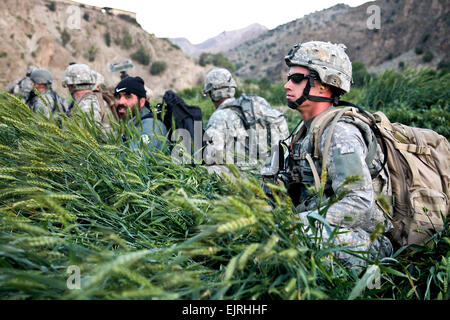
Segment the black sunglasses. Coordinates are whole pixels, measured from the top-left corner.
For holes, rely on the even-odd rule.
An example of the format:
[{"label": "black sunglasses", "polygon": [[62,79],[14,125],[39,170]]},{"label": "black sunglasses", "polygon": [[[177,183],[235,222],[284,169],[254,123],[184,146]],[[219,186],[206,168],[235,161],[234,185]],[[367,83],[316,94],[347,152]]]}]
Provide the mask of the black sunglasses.
[{"label": "black sunglasses", "polygon": [[308,75],[297,73],[289,75],[288,74],[287,81],[293,80],[291,81],[297,84],[301,83],[304,79],[307,79],[309,75]]}]

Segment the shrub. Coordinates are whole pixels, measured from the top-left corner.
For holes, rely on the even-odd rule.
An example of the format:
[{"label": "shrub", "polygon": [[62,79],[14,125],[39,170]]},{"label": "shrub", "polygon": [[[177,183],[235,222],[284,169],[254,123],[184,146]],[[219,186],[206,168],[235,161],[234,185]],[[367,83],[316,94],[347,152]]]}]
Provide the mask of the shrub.
[{"label": "shrub", "polygon": [[415,48],[415,52],[417,55],[421,55],[423,52],[423,48],[419,46]]},{"label": "shrub", "polygon": [[427,51],[427,53],[426,51],[423,57],[423,62],[427,63],[432,61],[434,57],[433,53],[431,51]]},{"label": "shrub", "polygon": [[68,33],[66,29],[64,29],[61,33],[60,31],[61,39],[63,46],[64,46],[68,43],[69,43],[71,39],[71,35]]},{"label": "shrub", "polygon": [[437,68],[438,70],[442,70],[446,72],[449,72],[450,70],[450,61],[448,60],[441,60],[438,65]]},{"label": "shrub", "polygon": [[126,14],[119,14],[118,17],[123,20],[138,26],[140,27],[140,25],[135,18],[132,17]]},{"label": "shrub", "polygon": [[111,43],[111,36],[109,31],[107,31],[104,35],[104,39],[107,46],[110,47]]},{"label": "shrub", "polygon": [[139,63],[143,65],[149,65],[151,58],[149,54],[147,52],[144,46],[141,46],[138,50],[131,55],[131,58]]},{"label": "shrub", "polygon": [[123,37],[122,42],[122,47],[127,49],[131,47],[132,45],[133,40],[131,35],[127,32],[126,32]]},{"label": "shrub", "polygon": [[217,67],[220,67],[228,69],[231,72],[235,71],[235,65],[231,62],[221,53],[214,54],[208,53],[202,53],[199,58],[199,64],[202,66],[206,66],[207,64],[211,64]]},{"label": "shrub", "polygon": [[98,52],[98,48],[94,47],[96,46],[91,45],[88,50],[87,55],[88,60],[91,62],[95,61],[96,55]]},{"label": "shrub", "polygon": [[354,86],[358,86],[360,87],[365,85],[369,81],[372,76],[371,75],[367,70],[363,62],[357,61],[356,61],[352,63],[352,75],[354,83]]},{"label": "shrub", "polygon": [[6,58],[8,55],[8,53],[4,51],[3,51],[1,52],[0,53],[0,58]]},{"label": "shrub", "polygon": [[167,63],[163,61],[155,61],[152,65],[150,71],[151,74],[154,75],[158,75],[164,72],[167,68]]},{"label": "shrub", "polygon": [[90,17],[88,12],[85,12],[83,15],[83,19],[87,21],[89,21]]},{"label": "shrub", "polygon": [[55,12],[56,10],[56,5],[55,1],[51,1],[45,4],[45,5],[50,11]]}]

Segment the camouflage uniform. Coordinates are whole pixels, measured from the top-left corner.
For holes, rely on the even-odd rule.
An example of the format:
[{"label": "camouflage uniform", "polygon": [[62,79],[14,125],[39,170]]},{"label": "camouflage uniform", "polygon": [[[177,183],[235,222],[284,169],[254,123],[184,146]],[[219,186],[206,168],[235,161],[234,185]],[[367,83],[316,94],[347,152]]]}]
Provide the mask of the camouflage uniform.
[{"label": "camouflage uniform", "polygon": [[51,87],[53,79],[51,73],[47,69],[41,68],[37,68],[32,71],[30,75],[30,79],[33,83],[45,85],[46,89],[42,93],[37,93],[33,91],[30,93],[26,102],[34,112],[43,112],[48,118],[50,115],[50,113],[66,113],[67,109],[65,100],[60,97]]},{"label": "camouflage uniform", "polygon": [[18,79],[13,82],[7,86],[6,91],[17,96],[20,96],[23,100],[27,100],[33,88],[33,83],[30,78],[29,76],[28,76],[21,79]]},{"label": "camouflage uniform", "polygon": [[92,110],[94,119],[102,124],[105,130],[110,130],[109,116],[111,113],[111,106],[101,97],[102,101],[100,101],[101,94],[97,94],[93,91],[98,89],[98,87],[103,83],[104,79],[102,75],[91,69],[86,64],[72,64],[67,67],[65,74],[65,78],[62,82],[64,87],[74,86],[71,92],[72,96],[75,96],[77,91],[86,90],[90,90],[78,97],[72,102],[69,108],[69,114],[73,112],[77,109],[75,106],[79,107],[81,111],[90,114]]},{"label": "camouflage uniform", "polygon": [[[384,168],[373,182],[371,174],[375,175],[381,167],[384,156],[380,146],[376,143],[376,155],[369,166],[365,163],[368,150],[366,139],[361,133],[360,128],[365,128],[364,134],[374,139],[371,129],[363,121],[343,118],[339,121],[334,129],[328,154],[327,168],[327,178],[324,190],[324,201],[329,201],[330,197],[346,191],[345,196],[337,202],[331,205],[327,211],[326,218],[330,225],[340,227],[339,232],[347,232],[338,236],[338,242],[354,245],[356,250],[371,250],[375,252],[367,258],[374,260],[378,254],[378,250],[381,246],[380,256],[384,257],[392,255],[392,245],[386,237],[382,236],[374,242],[370,244],[370,235],[379,224],[385,225],[385,232],[392,230],[392,225],[378,204],[376,196],[381,194],[390,199],[392,193],[388,171]],[[282,178],[293,199],[297,212],[304,223],[308,224],[307,215],[317,210],[318,201],[316,193],[309,194],[307,188],[314,185],[313,172],[310,165],[305,156],[313,152],[310,137],[311,130],[310,126],[314,118],[303,123],[306,127],[306,133],[292,146],[292,150],[286,162],[287,171]],[[326,138],[330,128],[328,126],[322,135],[320,145],[323,154]],[[344,181],[351,176],[360,176],[359,180],[343,185]],[[351,259],[350,255],[338,252],[337,257],[347,261]],[[322,163],[314,159],[314,164],[320,175],[322,169]],[[329,238],[325,232],[324,239]],[[358,122],[358,126],[354,125],[354,121]],[[354,265],[362,261],[354,261]]]},{"label": "camouflage uniform", "polygon": [[50,115],[50,113],[67,113],[67,105],[66,101],[50,88],[48,88],[37,96],[34,92],[31,93],[28,101],[27,102],[33,112],[43,112],[48,118]]},{"label": "camouflage uniform", "polygon": [[[209,171],[219,173],[224,171],[228,173],[223,164],[235,164],[242,170],[260,170],[264,164],[273,146],[278,144],[279,140],[285,139],[289,134],[286,120],[280,112],[271,108],[269,103],[261,97],[243,95],[238,99],[234,98],[236,83],[227,69],[214,69],[206,76],[204,93],[209,93],[212,100],[216,102],[222,99],[226,99],[217,108],[210,118],[207,124],[205,134],[206,146],[204,152],[205,164],[209,165]],[[262,114],[266,119],[275,120],[275,123],[270,123],[271,134],[269,142],[267,123],[263,123]],[[256,119],[255,124],[245,127],[244,118],[248,121],[253,119],[252,114]],[[251,109],[247,107],[244,103],[251,104]]]},{"label": "camouflage uniform", "polygon": [[84,94],[74,101],[72,103],[69,108],[70,109],[70,113],[75,112],[76,108],[76,104],[80,109],[80,110],[86,113],[90,114],[91,110],[93,111],[93,115],[95,120],[103,124],[104,130],[110,130],[110,124],[107,118],[108,116],[108,108],[111,109],[107,102],[103,98],[103,104],[104,108],[102,109],[100,105],[99,97],[97,96],[95,92],[89,92]]},{"label": "camouflage uniform", "polygon": [[[335,241],[339,244],[347,244],[357,251],[373,250],[365,256],[372,260],[390,256],[393,250],[391,243],[383,234],[371,243],[370,236],[379,224],[384,225],[384,232],[391,230],[392,225],[379,205],[376,196],[383,193],[388,200],[392,193],[389,174],[385,167],[373,181],[372,179],[381,167],[384,156],[369,126],[358,119],[351,117],[342,117],[337,123],[332,133],[326,165],[326,178],[323,201],[328,201],[337,196],[337,201],[331,204],[326,213],[326,220],[330,225],[338,227],[343,234],[338,234]],[[339,95],[350,90],[352,72],[351,63],[345,51],[346,47],[341,44],[337,45],[318,41],[313,41],[295,45],[284,59],[288,67],[301,66],[310,69],[310,74],[304,77],[305,84],[302,95],[295,101],[288,100],[288,106],[296,110],[305,101],[329,101],[330,105],[337,104]],[[292,139],[285,165],[286,171],[279,176],[285,184],[302,221],[307,225],[313,221],[307,217],[317,212],[318,200],[317,191],[310,194],[307,189],[316,186],[324,164],[317,157],[313,158],[312,132],[317,129],[314,119],[320,117],[323,113],[302,123],[301,130]],[[329,86],[334,90],[331,98],[312,96],[310,90],[316,80]],[[366,264],[363,260],[357,259],[347,253],[335,252],[337,258],[353,266]],[[320,139],[321,156],[324,156],[325,142],[331,126],[326,127]],[[358,180],[350,180],[344,185],[344,181],[351,176],[359,176]],[[315,178],[310,162],[317,169]],[[324,231],[323,238],[328,239],[329,235]]]},{"label": "camouflage uniform", "polygon": [[7,86],[5,90],[10,93],[21,97],[24,101],[28,100],[29,96],[33,89],[33,82],[30,77],[31,73],[38,68],[34,66],[30,66],[27,68],[27,72],[26,77],[14,81]]}]

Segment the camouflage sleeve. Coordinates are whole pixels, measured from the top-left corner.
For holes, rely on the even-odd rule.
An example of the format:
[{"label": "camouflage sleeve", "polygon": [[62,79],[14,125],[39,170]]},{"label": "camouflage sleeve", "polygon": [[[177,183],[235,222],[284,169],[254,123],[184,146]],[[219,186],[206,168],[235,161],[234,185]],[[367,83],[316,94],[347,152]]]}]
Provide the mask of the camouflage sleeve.
[{"label": "camouflage sleeve", "polygon": [[204,160],[206,165],[224,164],[225,144],[227,125],[225,119],[210,119],[206,128],[204,138],[206,140],[206,144],[204,154]]},{"label": "camouflage sleeve", "polygon": [[18,84],[19,84],[20,79],[17,79],[10,83],[9,83],[5,89],[6,92],[13,94],[15,94],[15,90],[17,93],[19,90]]},{"label": "camouflage sleeve", "polygon": [[[140,124],[137,125],[138,133],[139,131],[141,141],[147,144],[150,149],[161,149],[163,143],[166,139],[167,134],[167,130],[165,126],[162,122],[158,120],[156,121],[152,118],[147,118],[142,121],[142,128]],[[130,144],[131,149],[136,150],[138,147],[136,141],[132,141]]]},{"label": "camouflage sleeve", "polygon": [[32,80],[28,77],[25,77],[20,83],[20,93],[24,99],[27,99],[33,89],[33,84]]},{"label": "camouflage sleeve", "polygon": [[98,101],[96,96],[92,95],[84,99],[78,103],[80,109],[84,112],[90,114],[91,110],[92,110],[94,115],[94,119],[99,122],[102,122],[102,115],[101,108]]},{"label": "camouflage sleeve", "polygon": [[[342,122],[339,122],[336,126],[331,141],[327,165],[328,177],[335,195],[345,191],[343,198],[331,206],[327,213],[326,219],[333,225],[339,225],[354,228],[360,227],[366,230],[372,230],[376,226],[367,225],[375,222],[370,217],[374,214],[375,208],[375,199],[371,176],[365,160],[367,152],[367,148],[360,132],[354,125]],[[321,147],[323,151],[328,130],[328,127],[322,136]],[[358,176],[357,180],[347,179],[352,176]]]},{"label": "camouflage sleeve", "polygon": [[61,113],[68,113],[68,104],[66,99],[61,97],[62,96],[56,95],[57,101],[57,110]]},{"label": "camouflage sleeve", "polygon": [[205,134],[206,145],[204,153],[205,165],[223,164],[233,162],[234,158],[234,151],[240,152],[239,151],[245,152],[245,140],[248,134],[242,124],[242,121],[236,113],[230,109],[226,109],[222,110],[218,110],[213,114],[208,122]]},{"label": "camouflage sleeve", "polygon": [[52,96],[48,93],[44,93],[39,96],[36,96],[33,98],[31,107],[34,112],[43,112],[48,118],[53,109],[54,103],[55,103]]}]

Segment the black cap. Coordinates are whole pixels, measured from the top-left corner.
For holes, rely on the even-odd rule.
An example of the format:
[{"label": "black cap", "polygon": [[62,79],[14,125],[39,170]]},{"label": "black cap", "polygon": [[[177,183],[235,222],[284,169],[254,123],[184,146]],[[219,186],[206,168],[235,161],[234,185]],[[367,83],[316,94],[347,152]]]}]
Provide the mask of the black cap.
[{"label": "black cap", "polygon": [[143,79],[137,76],[138,77],[133,77],[129,76],[121,80],[116,87],[114,91],[114,94],[118,94],[120,92],[132,93],[139,97],[139,98],[144,97],[145,99],[146,95],[146,92]]}]

